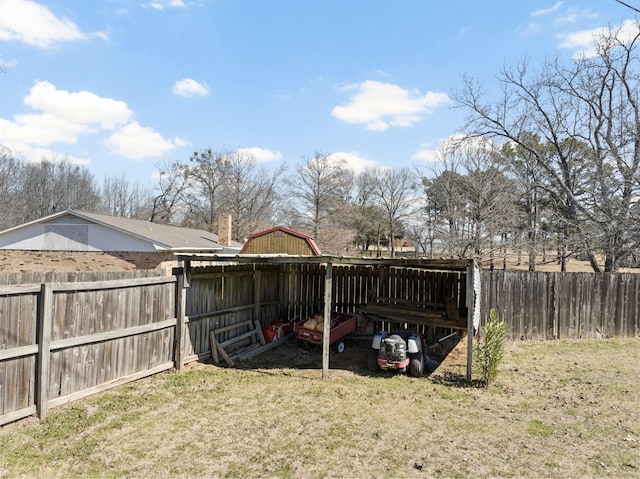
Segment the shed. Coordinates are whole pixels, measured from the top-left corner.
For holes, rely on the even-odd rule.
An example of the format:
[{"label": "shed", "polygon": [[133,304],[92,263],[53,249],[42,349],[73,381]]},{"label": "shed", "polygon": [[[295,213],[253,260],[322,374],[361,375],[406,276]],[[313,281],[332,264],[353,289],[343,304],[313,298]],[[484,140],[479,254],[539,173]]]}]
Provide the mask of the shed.
[{"label": "shed", "polygon": [[242,254],[283,254],[294,255],[319,256],[322,254],[314,239],[309,235],[286,228],[282,226],[276,226],[276,227],[263,231],[251,234],[240,252]]},{"label": "shed", "polygon": [[[243,288],[255,294],[242,308],[252,312],[253,318],[260,318],[262,306],[273,307],[274,301],[262,301],[266,289],[277,289],[275,306],[282,306],[282,300],[295,305],[309,304],[321,306],[322,316],[328,319],[340,301],[340,312],[351,313],[376,307],[375,313],[380,319],[397,323],[426,324],[466,331],[467,345],[467,379],[471,381],[473,338],[480,323],[480,274],[478,265],[472,260],[448,260],[354,258],[331,256],[296,256],[283,254],[253,255],[211,255],[195,253],[178,253],[184,267],[183,287],[193,294],[203,291],[209,297],[211,288],[201,286],[191,287],[192,263],[210,262],[227,265],[251,265],[254,278],[253,288]],[[203,329],[197,322],[238,311],[237,306],[220,311],[208,300],[206,307],[202,300],[196,314],[189,314],[189,328]],[[322,378],[328,378],[330,321],[324,321],[322,348]],[[278,280],[263,282],[263,272],[257,265],[278,265]],[[449,323],[439,321],[443,314],[438,307],[457,308],[456,314]],[[220,278],[206,271],[198,281]],[[275,308],[280,311],[276,317],[293,318],[281,308]],[[453,304],[448,304],[444,299],[446,293],[453,293]],[[225,333],[234,326],[227,322],[219,331]],[[448,287],[444,276],[456,276]],[[434,302],[435,296],[443,296],[443,301]],[[213,352],[204,350],[201,354],[208,355]],[[271,348],[272,343],[262,348]]]}]

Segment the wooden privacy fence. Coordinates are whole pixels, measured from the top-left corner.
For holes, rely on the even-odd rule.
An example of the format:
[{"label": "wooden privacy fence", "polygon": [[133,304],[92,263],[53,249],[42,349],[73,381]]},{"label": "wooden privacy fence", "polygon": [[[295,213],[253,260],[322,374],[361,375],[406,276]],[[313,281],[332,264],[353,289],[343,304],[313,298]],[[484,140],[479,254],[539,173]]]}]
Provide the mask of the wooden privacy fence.
[{"label": "wooden privacy fence", "polygon": [[11,285],[0,286],[0,425],[37,413],[41,417],[46,416],[48,408],[133,380],[171,368],[174,364],[174,346],[177,317],[176,302],[177,280],[175,276],[82,282],[51,282],[39,284]]},{"label": "wooden privacy fence", "polygon": [[564,338],[590,338],[598,336],[640,337],[640,274],[624,273],[561,273],[506,271],[484,271],[482,275],[482,301],[483,323],[487,318],[490,310],[495,309],[501,319],[507,323],[507,335],[510,340],[540,340]]}]

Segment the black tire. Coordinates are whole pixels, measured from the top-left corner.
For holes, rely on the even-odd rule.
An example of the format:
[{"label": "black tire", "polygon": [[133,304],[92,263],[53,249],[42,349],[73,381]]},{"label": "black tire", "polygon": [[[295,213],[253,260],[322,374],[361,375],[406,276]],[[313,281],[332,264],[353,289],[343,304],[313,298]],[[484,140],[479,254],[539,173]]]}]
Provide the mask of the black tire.
[{"label": "black tire", "polygon": [[415,377],[421,377],[422,375],[424,366],[421,354],[412,355],[410,360],[409,367],[409,375]]},{"label": "black tire", "polygon": [[336,343],[335,347],[335,351],[339,354],[343,353],[345,349],[345,343],[344,341],[340,341]]},{"label": "black tire", "polygon": [[379,371],[379,366],[377,362],[378,354],[378,350],[371,348],[368,353],[368,359],[367,363],[368,369],[371,372],[375,372]]}]

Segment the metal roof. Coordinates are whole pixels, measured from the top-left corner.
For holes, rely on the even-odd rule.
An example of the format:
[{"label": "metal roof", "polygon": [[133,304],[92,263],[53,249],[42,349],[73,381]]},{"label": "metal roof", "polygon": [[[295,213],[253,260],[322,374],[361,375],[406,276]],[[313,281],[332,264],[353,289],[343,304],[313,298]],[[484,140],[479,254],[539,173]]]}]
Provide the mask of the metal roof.
[{"label": "metal roof", "polygon": [[323,264],[328,263],[337,264],[375,266],[380,265],[433,270],[452,271],[465,271],[474,261],[467,259],[447,259],[391,258],[351,257],[326,255],[316,256],[277,254],[258,254],[254,255],[246,254],[227,254],[187,252],[175,252],[180,259],[190,261],[209,261],[229,264],[233,263],[252,264]]}]

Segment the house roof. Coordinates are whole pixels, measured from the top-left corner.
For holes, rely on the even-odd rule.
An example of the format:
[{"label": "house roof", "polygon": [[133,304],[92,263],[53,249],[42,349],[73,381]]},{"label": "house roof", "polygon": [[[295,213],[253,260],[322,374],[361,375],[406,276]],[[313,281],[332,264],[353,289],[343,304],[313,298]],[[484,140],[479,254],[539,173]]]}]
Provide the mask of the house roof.
[{"label": "house roof", "polygon": [[252,239],[272,233],[276,231],[280,231],[290,235],[298,237],[305,240],[308,244],[310,248],[314,255],[318,256],[323,255],[312,236],[296,231],[290,229],[282,226],[276,226],[276,227],[249,235],[240,253],[242,254],[247,247],[250,243]]},{"label": "house roof", "polygon": [[66,210],[2,231],[1,234],[45,222],[66,216],[71,216],[107,227],[152,243],[163,249],[179,251],[191,250],[198,251],[210,251],[228,249],[237,251],[242,247],[241,243],[232,241],[231,245],[227,246],[220,244],[218,235],[207,231],[176,226],[153,223],[148,221],[70,210]]}]

